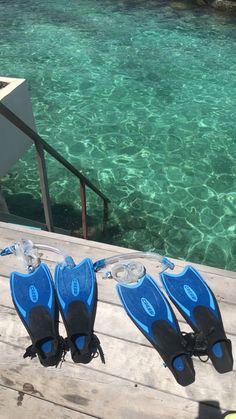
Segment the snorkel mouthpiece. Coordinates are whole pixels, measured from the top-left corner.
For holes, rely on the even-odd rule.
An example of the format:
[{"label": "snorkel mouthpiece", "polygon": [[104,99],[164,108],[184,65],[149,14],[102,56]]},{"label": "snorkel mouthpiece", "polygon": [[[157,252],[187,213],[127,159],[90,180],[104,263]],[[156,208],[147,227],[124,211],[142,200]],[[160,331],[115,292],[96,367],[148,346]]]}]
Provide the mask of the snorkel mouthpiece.
[{"label": "snorkel mouthpiece", "polygon": [[93,266],[95,272],[96,272],[105,267],[106,265],[106,259],[100,259],[94,263]]},{"label": "snorkel mouthpiece", "polygon": [[15,246],[13,245],[14,246],[10,246],[0,250],[0,256],[6,256],[14,253],[15,251]]},{"label": "snorkel mouthpiece", "polygon": [[173,270],[174,268],[174,263],[173,263],[168,259],[165,257],[162,258],[162,262],[163,268],[164,268],[162,272],[166,270],[166,269],[170,269]]}]

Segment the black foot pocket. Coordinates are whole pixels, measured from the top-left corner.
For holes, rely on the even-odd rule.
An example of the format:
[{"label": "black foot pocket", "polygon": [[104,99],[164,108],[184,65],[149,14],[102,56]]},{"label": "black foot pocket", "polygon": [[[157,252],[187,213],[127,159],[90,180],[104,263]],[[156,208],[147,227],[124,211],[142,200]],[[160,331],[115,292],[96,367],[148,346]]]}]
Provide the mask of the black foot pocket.
[{"label": "black foot pocket", "polygon": [[227,340],[217,342],[213,345],[209,351],[209,356],[216,370],[221,374],[226,373],[232,370],[233,369],[233,365],[232,346],[231,342],[228,338]]}]

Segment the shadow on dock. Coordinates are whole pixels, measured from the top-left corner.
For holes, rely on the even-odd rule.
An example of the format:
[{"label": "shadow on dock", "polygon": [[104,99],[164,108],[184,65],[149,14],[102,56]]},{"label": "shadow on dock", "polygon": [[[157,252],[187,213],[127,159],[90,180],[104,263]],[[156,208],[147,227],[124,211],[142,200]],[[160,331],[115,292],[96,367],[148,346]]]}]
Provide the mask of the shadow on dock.
[{"label": "shadow on dock", "polygon": [[219,402],[215,400],[204,400],[200,402],[199,403],[199,410],[198,415],[195,419],[224,419],[222,418],[229,419],[236,419],[236,411],[229,411],[222,413]]}]

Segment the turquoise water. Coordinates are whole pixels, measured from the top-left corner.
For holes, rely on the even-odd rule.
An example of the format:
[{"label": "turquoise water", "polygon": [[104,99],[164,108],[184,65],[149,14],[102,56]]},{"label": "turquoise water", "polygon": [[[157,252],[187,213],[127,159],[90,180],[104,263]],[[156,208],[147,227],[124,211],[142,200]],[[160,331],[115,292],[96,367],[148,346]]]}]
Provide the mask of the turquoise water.
[{"label": "turquoise water", "polygon": [[[76,0],[0,1],[0,71],[3,76],[25,77],[29,84],[38,131],[45,139],[62,153],[100,188],[111,199],[109,235],[99,238],[116,244],[144,250],[155,250],[170,256],[236,270],[236,237],[235,233],[236,199],[236,131],[235,127],[236,91],[236,17],[181,2],[154,1]],[[13,169],[13,174],[1,183],[10,197],[22,192],[38,197],[37,176],[31,166],[33,156],[32,152]],[[51,192],[56,203],[73,203],[74,207],[79,205],[79,191],[76,182],[62,172],[58,165],[49,162]],[[91,213],[95,201],[89,196],[88,208]]]}]

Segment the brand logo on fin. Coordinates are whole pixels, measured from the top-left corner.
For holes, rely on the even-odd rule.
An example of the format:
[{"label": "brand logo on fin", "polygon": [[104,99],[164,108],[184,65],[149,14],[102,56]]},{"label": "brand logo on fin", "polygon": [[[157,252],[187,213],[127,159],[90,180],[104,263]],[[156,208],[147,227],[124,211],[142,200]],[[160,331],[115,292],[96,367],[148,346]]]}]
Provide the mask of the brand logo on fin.
[{"label": "brand logo on fin", "polygon": [[191,287],[187,285],[184,285],[184,290],[189,299],[190,299],[194,302],[197,302],[198,298],[198,297]]},{"label": "brand logo on fin", "polygon": [[80,290],[79,283],[77,278],[73,278],[71,285],[71,289],[72,293],[75,297],[79,295]]},{"label": "brand logo on fin", "polygon": [[31,285],[29,288],[29,294],[30,300],[34,303],[36,303],[38,301],[39,295],[38,297],[38,292],[35,286]]},{"label": "brand logo on fin", "polygon": [[141,297],[141,303],[144,309],[149,316],[154,317],[155,315],[155,311],[152,305],[147,299],[143,297],[142,299]]}]

